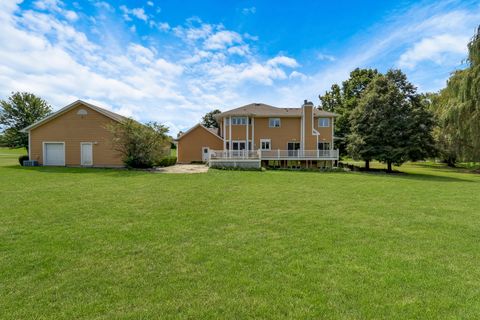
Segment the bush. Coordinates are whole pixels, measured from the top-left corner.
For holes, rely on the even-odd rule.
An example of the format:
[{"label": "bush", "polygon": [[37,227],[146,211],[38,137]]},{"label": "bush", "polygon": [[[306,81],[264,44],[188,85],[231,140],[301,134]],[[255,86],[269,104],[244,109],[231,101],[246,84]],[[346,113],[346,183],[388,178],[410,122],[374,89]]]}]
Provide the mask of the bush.
[{"label": "bush", "polygon": [[170,142],[169,138],[166,134],[168,130],[165,126],[155,123],[142,124],[131,119],[127,119],[119,123],[115,124],[109,127],[114,137],[113,141],[115,149],[123,155],[123,161],[127,167],[136,168],[150,168],[157,164],[166,156],[170,153]]},{"label": "bush", "polygon": [[168,156],[163,158],[162,158],[157,165],[160,167],[165,167],[175,165],[177,161],[177,157],[175,156]]},{"label": "bush", "polygon": [[21,166],[23,166],[23,161],[29,160],[29,156],[27,155],[23,155],[18,158],[18,159]]}]

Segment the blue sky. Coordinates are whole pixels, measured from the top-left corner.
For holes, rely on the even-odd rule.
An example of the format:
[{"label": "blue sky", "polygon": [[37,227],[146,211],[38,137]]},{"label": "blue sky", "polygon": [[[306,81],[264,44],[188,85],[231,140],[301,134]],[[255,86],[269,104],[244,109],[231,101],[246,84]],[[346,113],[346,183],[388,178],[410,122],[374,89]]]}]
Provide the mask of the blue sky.
[{"label": "blue sky", "polygon": [[463,67],[462,62],[466,56],[466,45],[480,21],[480,1],[233,1],[165,1],[155,0],[119,1],[1,0],[0,8],[0,97],[5,98],[14,90],[30,91],[43,97],[57,109],[77,99],[82,99],[142,121],[158,121],[169,125],[172,134],[187,129],[199,121],[204,113],[214,108],[225,110],[252,102],[262,102],[282,107],[299,107],[305,98],[318,104],[318,96],[332,85],[346,79],[350,71],[357,67],[370,67],[385,71],[391,68],[401,68],[421,91],[435,91],[443,87],[451,71]]}]

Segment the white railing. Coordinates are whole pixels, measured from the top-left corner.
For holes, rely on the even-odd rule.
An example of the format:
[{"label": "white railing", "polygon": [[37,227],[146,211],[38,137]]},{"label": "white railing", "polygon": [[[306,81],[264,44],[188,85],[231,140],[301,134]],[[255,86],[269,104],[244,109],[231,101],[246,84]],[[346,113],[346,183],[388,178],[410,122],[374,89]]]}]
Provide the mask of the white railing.
[{"label": "white railing", "polygon": [[242,150],[210,150],[210,160],[220,160],[229,159],[233,160],[242,159],[259,159],[260,155],[259,151],[254,151],[248,150],[250,151]]},{"label": "white railing", "polygon": [[270,160],[275,159],[300,159],[298,160],[305,159],[338,159],[338,150],[261,150],[261,158]]},{"label": "white railing", "polygon": [[321,159],[330,160],[338,160],[339,154],[338,150],[258,150],[254,151],[238,150],[210,150],[209,160],[237,160],[244,159],[248,160],[252,159],[263,160],[323,160]]}]

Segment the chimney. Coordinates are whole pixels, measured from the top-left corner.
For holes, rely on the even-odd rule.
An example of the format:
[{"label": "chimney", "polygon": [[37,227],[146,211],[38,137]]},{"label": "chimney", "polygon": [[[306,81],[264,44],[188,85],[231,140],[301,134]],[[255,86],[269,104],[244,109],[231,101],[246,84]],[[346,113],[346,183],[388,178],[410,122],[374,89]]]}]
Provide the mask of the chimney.
[{"label": "chimney", "polygon": [[304,100],[304,105],[303,103],[302,107],[312,107],[314,106],[313,103],[307,100]]}]

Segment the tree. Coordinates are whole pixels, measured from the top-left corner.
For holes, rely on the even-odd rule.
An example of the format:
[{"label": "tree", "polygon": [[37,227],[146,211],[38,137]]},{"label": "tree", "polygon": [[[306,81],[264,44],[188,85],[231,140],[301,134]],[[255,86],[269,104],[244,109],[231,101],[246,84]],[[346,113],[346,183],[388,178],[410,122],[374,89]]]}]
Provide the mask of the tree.
[{"label": "tree", "polygon": [[455,160],[460,159],[464,161],[480,161],[480,26],[478,28],[468,45],[468,49],[467,68],[460,70],[454,72],[447,82],[447,87],[440,91],[438,99],[434,101],[434,108],[439,124],[437,136],[437,141],[441,148],[450,156],[455,155]]},{"label": "tree", "polygon": [[338,116],[335,120],[335,142],[336,146],[340,151],[340,155],[346,155],[348,142],[347,137],[350,133],[351,124],[350,123],[350,116],[353,111],[358,105],[359,101],[368,85],[378,74],[377,69],[363,69],[357,68],[350,73],[349,79],[343,82],[341,87],[336,84],[332,85],[331,90],[326,92],[323,96],[319,96],[322,109],[338,114]]},{"label": "tree", "polygon": [[110,131],[114,134],[113,142],[115,150],[119,151],[123,156],[123,161],[127,167],[140,168],[150,168],[159,164],[162,158],[169,155],[170,149],[170,140],[167,134],[168,128],[163,125],[153,122],[144,125],[132,119],[128,119],[120,123],[116,123],[110,126]]},{"label": "tree", "polygon": [[217,109],[214,109],[214,110],[207,113],[202,117],[202,125],[208,128],[219,128],[219,125],[215,117],[217,114],[221,113],[221,111]]},{"label": "tree", "polygon": [[423,102],[421,95],[416,93],[416,88],[411,84],[400,70],[391,70],[385,75],[378,75],[368,86],[359,102],[358,106],[352,113],[350,118],[351,124],[351,132],[348,137],[348,150],[351,156],[357,159],[361,159],[368,161],[375,159],[387,164],[387,171],[392,172],[392,164],[400,165],[409,160],[416,161],[434,154],[434,140],[432,134],[434,122],[433,117]]},{"label": "tree", "polygon": [[15,92],[6,100],[0,100],[0,125],[3,130],[3,143],[12,148],[24,147],[28,149],[28,134],[20,132],[20,130],[32,124],[50,114],[52,110],[50,106],[47,102],[31,93],[23,92]]}]

